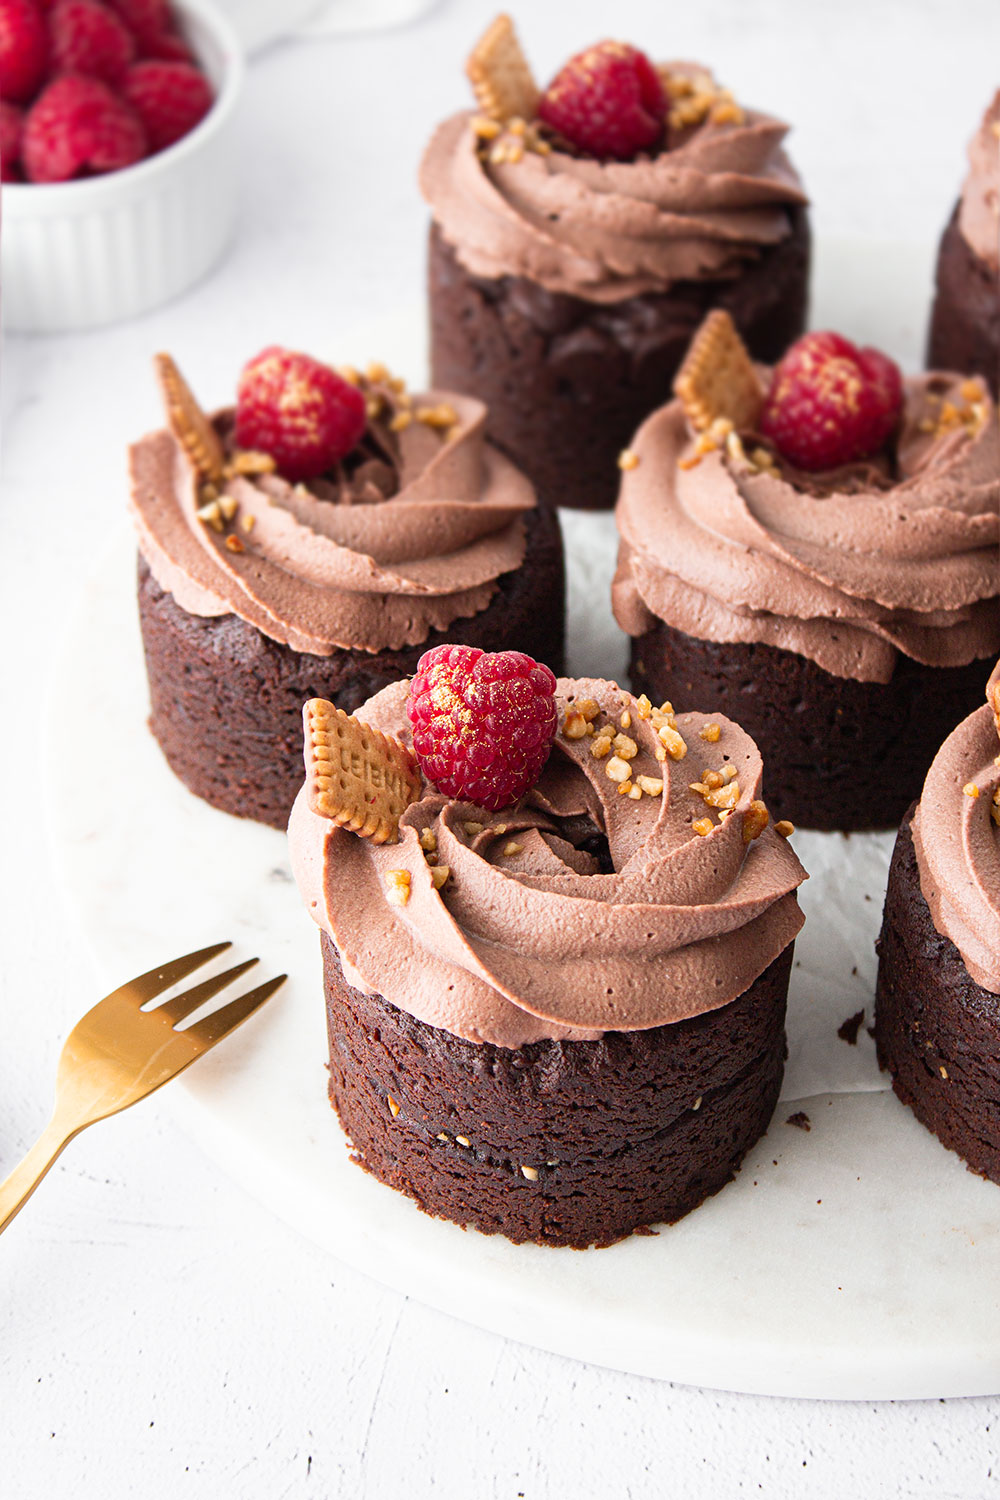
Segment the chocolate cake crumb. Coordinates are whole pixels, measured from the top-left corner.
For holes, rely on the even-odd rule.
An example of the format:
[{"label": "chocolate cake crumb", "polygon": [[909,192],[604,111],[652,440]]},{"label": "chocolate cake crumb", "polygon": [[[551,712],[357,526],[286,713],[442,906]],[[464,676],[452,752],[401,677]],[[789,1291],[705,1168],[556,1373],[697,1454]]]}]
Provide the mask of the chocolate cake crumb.
[{"label": "chocolate cake crumb", "polygon": [[865,1018],[865,1011],[863,1008],[843,1021],[837,1030],[837,1034],[840,1039],[853,1046],[857,1044],[858,1034]]},{"label": "chocolate cake crumb", "polygon": [[797,1111],[787,1117],[785,1123],[808,1132],[811,1130],[811,1123],[809,1115],[803,1111]]}]

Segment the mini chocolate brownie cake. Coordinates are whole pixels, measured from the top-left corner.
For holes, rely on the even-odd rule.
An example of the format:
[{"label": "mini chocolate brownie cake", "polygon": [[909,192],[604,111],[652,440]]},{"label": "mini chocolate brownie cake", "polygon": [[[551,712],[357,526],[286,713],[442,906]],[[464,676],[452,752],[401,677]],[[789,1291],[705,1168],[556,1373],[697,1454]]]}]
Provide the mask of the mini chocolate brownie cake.
[{"label": "mini chocolate brownie cake", "polygon": [[518,647],[562,670],[564,631],[564,578],[561,534],[556,513],[538,505],[529,482],[483,439],[484,409],[468,397],[412,396],[382,371],[372,381],[358,376],[370,413],[357,449],[319,478],[292,485],[260,454],[237,449],[231,411],[214,418],[214,429],[227,459],[227,476],[209,492],[181,442],[168,430],[147,436],[132,449],[133,511],[139,535],[139,607],[151,701],[150,726],[172,769],[192,792],[224,811],[283,829],[302,778],[302,702],[324,696],[351,712],[381,687],[413,672],[421,653],[447,638],[482,648]]},{"label": "mini chocolate brownie cake", "polygon": [[[489,404],[488,434],[531,478],[544,500],[578,508],[608,508],[615,503],[618,455],[643,417],[664,400],[689,341],[709,307],[727,307],[756,357],[772,361],[802,330],[806,317],[810,246],[805,194],[782,146],[788,127],[768,115],[743,108],[700,67],[679,62],[654,67],[634,48],[605,42],[574,59],[541,95],[522,56],[522,94],[478,88],[483,114],[462,113],[449,118],[434,135],[421,166],[421,186],[432,212],[429,267],[432,381],[445,388],[466,391]],[[620,65],[624,55],[656,97],[648,100],[648,139],[613,131],[605,143],[586,131],[586,94],[575,105],[577,139],[559,106],[568,89],[580,90],[582,74]],[[477,79],[477,60],[507,18],[500,18],[470,58],[470,76]]]},{"label": "mini chocolate brownie cake", "polygon": [[1000,649],[1000,436],[996,408],[982,380],[932,374],[906,380],[898,428],[884,450],[820,473],[801,469],[759,433],[767,410],[745,426],[717,419],[714,429],[700,431],[679,399],[648,418],[633,442],[616,515],[622,543],[612,597],[616,619],[631,638],[632,687],[655,700],[731,713],[757,741],[765,760],[767,799],[784,815],[810,828],[856,830],[894,826],[916,795],[943,736],[981,700],[981,684]]},{"label": "mini chocolate brownie cake", "polygon": [[[1000,1184],[1000,882],[1000,769],[994,712],[984,706],[966,719],[945,742],[928,775],[919,805],[904,816],[890,869],[880,941],[875,1030],[880,1065],[890,1071],[895,1092],[925,1126],[978,1173]],[[992,679],[1000,710],[1000,668]]]},{"label": "mini chocolate brownie cake", "polygon": [[[609,1244],[644,1226],[675,1221],[725,1184],[767,1126],[779,1094],[785,1056],[784,1015],[793,940],[803,921],[794,892],[806,874],[760,802],[761,761],[754,744],[726,719],[664,713],[607,682],[563,679],[556,686],[560,728],[540,780],[513,806],[493,812],[444,795],[428,782],[400,819],[399,842],[379,845],[343,831],[314,810],[308,782],[296,801],[289,827],[292,862],[307,909],[321,928],[330,1051],[330,1097],[360,1165],[434,1215],[517,1241],[578,1248]],[[358,713],[365,723],[408,744],[407,683],[389,686]],[[687,747],[706,779],[692,790]]]},{"label": "mini chocolate brownie cake", "polygon": [[961,195],[941,239],[936,272],[936,293],[929,332],[927,366],[981,375],[989,384],[995,397],[1000,396],[1000,94],[998,90],[969,149],[970,168]]}]

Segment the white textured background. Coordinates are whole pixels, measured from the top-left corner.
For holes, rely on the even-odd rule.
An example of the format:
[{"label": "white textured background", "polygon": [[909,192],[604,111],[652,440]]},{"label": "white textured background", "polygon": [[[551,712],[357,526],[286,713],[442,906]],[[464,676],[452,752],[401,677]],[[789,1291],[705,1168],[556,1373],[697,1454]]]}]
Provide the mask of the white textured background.
[{"label": "white textured background", "polygon": [[[475,1497],[775,1496],[980,1498],[994,1494],[996,1401],[831,1406],[675,1388],[567,1362],[434,1314],[345,1270],[293,1235],[219,1175],[156,1099],[78,1140],[0,1243],[0,1494],[11,1500],[66,1494],[107,1497]],[[435,120],[465,99],[459,62],[494,10],[488,0],[451,0],[405,31],[320,44],[279,43],[254,62],[245,112],[245,196],[240,242],[225,266],[187,298],[133,325],[71,338],[7,340],[3,357],[3,488],[0,500],[0,789],[0,1175],[13,1165],[45,1121],[62,1016],[95,998],[86,946],[53,880],[44,837],[38,736],[59,633],[79,579],[123,508],[123,443],[157,420],[147,356],[170,347],[207,400],[224,399],[244,358],[275,339],[333,358],[367,352],[366,322],[378,331],[372,353],[393,361],[392,323],[410,321],[421,297],[424,215],[413,181],[419,147]],[[964,168],[963,147],[1000,75],[1000,7],[992,0],[701,0],[683,7],[633,0],[630,6],[513,4],[541,77],[583,43],[618,32],[659,56],[703,58],[740,97],[795,122],[792,150],[814,198],[815,233],[908,242],[929,264]],[[899,354],[918,349],[927,308],[915,305]],[[872,286],[858,283],[859,337]]]}]

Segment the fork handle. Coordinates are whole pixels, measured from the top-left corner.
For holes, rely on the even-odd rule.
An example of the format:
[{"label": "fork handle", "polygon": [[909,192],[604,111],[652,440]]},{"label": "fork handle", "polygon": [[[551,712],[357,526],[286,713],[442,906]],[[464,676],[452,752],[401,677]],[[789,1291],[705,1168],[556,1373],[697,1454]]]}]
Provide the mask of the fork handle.
[{"label": "fork handle", "polygon": [[40,1137],[21,1162],[0,1186],[0,1234],[8,1226],[69,1142],[78,1132],[79,1126],[68,1126],[55,1114]]}]

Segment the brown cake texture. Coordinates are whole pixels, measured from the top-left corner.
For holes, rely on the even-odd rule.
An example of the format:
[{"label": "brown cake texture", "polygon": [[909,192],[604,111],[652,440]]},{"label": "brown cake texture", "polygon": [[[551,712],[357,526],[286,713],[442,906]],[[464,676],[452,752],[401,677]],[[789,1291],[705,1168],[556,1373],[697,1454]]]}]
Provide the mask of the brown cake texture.
[{"label": "brown cake texture", "polygon": [[427,1213],[515,1241],[574,1247],[606,1246],[645,1226],[676,1221],[728,1182],[769,1122],[779,1094],[785,1055],[784,1015],[793,944],[786,948],[743,995],[720,1009],[646,1031],[614,1032],[590,1042],[539,1041],[513,1050],[465,1040],[413,1018],[378,995],[360,993],[346,982],[335,943],[321,932],[330,1051],[330,1095],[358,1162],[378,1179],[410,1196]]},{"label": "brown cake texture", "polygon": [[495,596],[480,615],[454,621],[445,632],[433,632],[419,645],[374,653],[343,649],[326,656],[298,652],[269,638],[236,616],[197,617],[184,610],[159,586],[142,557],[139,561],[139,611],[150,691],[150,726],[172,770],[192,792],[221,810],[283,829],[302,780],[302,705],[312,697],[326,698],[350,714],[385,685],[412,674],[422,653],[448,640],[489,650],[520,649],[562,673],[564,650],[564,568],[559,520],[553,511],[541,506],[526,517],[527,551],[521,568],[500,576]]},{"label": "brown cake texture", "polygon": [[915,797],[943,740],[963,718],[979,706],[993,660],[976,660],[962,667],[927,667],[900,653],[889,684],[835,677],[804,656],[762,643],[718,643],[692,637],[658,620],[651,629],[631,643],[631,682],[634,693],[646,693],[654,703],[669,699],[676,709],[724,713],[739,723],[755,740],[765,761],[764,795],[774,815],[810,829],[852,831],[895,827]]},{"label": "brown cake texture", "polygon": [[693,334],[710,308],[727,308],[755,359],[773,363],[805,328],[811,239],[806,208],[790,209],[791,233],[730,281],[677,281],[668,291],[635,296],[605,305],[550,291],[523,277],[482,278],[467,272],[435,224],[431,228],[429,258],[432,384],[476,396],[490,407],[486,434],[533,482],[541,497],[553,504],[585,509],[609,508],[615,504],[619,475],[617,460],[641,421],[670,396],[671,384]]},{"label": "brown cake texture", "polygon": [[1000,995],[989,992],[971,978],[955,945],[937,931],[922,891],[911,829],[912,807],[906,814],[897,839],[889,875],[879,949],[875,1028],[879,1064],[891,1073],[894,1092],[944,1145],[961,1156],[971,1170],[1000,1184]]},{"label": "brown cake texture", "polygon": [[995,396],[1000,396],[1000,274],[978,258],[960,231],[957,205],[941,239],[936,270],[936,291],[928,338],[926,367],[983,376]]}]

